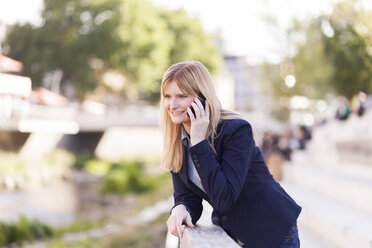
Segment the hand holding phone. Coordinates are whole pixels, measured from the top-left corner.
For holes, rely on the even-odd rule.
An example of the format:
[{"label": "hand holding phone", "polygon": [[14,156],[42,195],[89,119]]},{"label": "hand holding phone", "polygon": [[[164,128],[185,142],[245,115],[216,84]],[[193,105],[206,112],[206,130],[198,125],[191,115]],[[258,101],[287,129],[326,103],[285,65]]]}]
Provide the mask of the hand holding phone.
[{"label": "hand holding phone", "polygon": [[[204,95],[200,93],[198,96],[198,97],[201,102],[204,109],[205,111],[205,101],[206,99]],[[195,118],[196,118],[196,114],[194,109],[191,105],[190,108]],[[188,113],[186,114],[190,117]]]},{"label": "hand holding phone", "polygon": [[190,126],[190,141],[192,146],[206,139],[206,136],[209,125],[210,120],[209,119],[209,108],[208,103],[205,97],[201,94],[199,94],[198,97],[200,104],[196,98],[189,108],[188,113],[195,115],[190,117],[189,117],[191,121]]}]

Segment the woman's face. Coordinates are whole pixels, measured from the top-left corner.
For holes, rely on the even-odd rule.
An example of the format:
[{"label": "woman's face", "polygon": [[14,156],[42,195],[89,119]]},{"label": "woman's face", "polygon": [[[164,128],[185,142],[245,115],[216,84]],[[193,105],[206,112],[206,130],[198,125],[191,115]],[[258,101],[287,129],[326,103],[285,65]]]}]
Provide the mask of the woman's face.
[{"label": "woman's face", "polygon": [[187,114],[187,108],[191,106],[191,104],[194,99],[195,98],[190,95],[188,95],[182,92],[175,81],[171,81],[173,82],[168,83],[166,87],[165,86],[164,97],[164,106],[170,116],[173,123],[176,124],[188,123],[190,120]]}]

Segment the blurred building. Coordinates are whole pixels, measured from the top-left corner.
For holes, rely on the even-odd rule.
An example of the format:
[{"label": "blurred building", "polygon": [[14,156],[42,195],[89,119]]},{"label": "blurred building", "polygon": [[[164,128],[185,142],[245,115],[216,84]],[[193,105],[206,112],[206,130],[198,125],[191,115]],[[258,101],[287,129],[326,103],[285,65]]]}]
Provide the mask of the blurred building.
[{"label": "blurred building", "polygon": [[254,69],[258,70],[258,67],[254,68],[247,65],[245,56],[231,56],[227,55],[223,57],[228,70],[231,74],[234,80],[234,89],[235,109],[239,111],[251,111],[255,109],[257,100],[255,100],[259,98],[258,85],[257,81],[253,78],[252,72]]},{"label": "blurred building", "polygon": [[266,97],[261,92],[258,80],[261,73],[261,69],[260,66],[251,66],[247,64],[245,56],[241,56],[225,55],[222,68],[215,78],[217,93],[223,107],[229,109],[231,109],[242,112],[252,112],[262,110],[265,106]]},{"label": "blurred building", "polygon": [[215,79],[218,96],[224,108],[231,109],[242,112],[261,111],[265,104],[265,97],[261,92],[260,86],[258,81],[263,72],[260,65],[249,65],[247,62],[246,56],[237,56],[230,53],[227,48],[224,41],[221,29],[218,29],[214,37],[215,41],[223,55],[223,66],[219,73]]},{"label": "blurred building", "polygon": [[28,108],[29,108],[27,100],[31,93],[31,79],[27,77],[20,76],[14,74],[18,74],[22,71],[23,65],[22,63],[6,56],[0,54],[0,118],[9,119],[16,115],[24,115]]},{"label": "blurred building", "polygon": [[23,67],[23,64],[20,62],[14,59],[8,57],[4,55],[0,54],[0,73],[5,73],[18,74],[22,71]]}]

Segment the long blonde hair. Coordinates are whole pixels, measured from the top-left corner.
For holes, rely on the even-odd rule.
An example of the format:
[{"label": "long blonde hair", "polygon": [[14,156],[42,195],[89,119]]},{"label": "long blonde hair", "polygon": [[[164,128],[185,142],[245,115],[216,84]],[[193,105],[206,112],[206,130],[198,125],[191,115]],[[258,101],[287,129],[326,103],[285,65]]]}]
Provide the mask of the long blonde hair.
[{"label": "long blonde hair", "polygon": [[205,137],[214,151],[214,140],[217,134],[217,127],[220,122],[225,119],[230,119],[241,118],[242,116],[237,113],[230,111],[222,110],[220,102],[217,97],[210,73],[204,65],[197,61],[186,61],[172,65],[163,75],[161,86],[161,95],[160,114],[161,126],[163,130],[164,142],[162,161],[162,167],[167,170],[177,172],[181,169],[183,156],[183,152],[181,138],[181,132],[182,124],[173,124],[164,104],[164,97],[165,89],[170,82],[176,82],[181,91],[194,97],[198,96],[200,93],[204,95],[208,102],[209,107],[210,119],[209,127]]}]

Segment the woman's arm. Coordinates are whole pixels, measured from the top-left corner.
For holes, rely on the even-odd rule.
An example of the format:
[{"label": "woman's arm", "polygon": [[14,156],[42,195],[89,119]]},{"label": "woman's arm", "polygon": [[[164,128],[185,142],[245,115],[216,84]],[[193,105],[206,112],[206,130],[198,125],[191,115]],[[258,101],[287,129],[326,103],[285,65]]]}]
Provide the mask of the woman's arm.
[{"label": "woman's arm", "polygon": [[202,198],[201,198],[191,191],[181,180],[178,173],[172,173],[172,178],[174,190],[174,196],[175,204],[171,211],[176,207],[176,206],[181,204],[185,206],[187,210],[190,214],[192,219],[192,223],[195,224],[199,219],[201,215],[203,209],[202,202]]},{"label": "woman's arm", "polygon": [[178,237],[182,237],[183,232],[182,228],[182,224],[185,224],[189,227],[194,227],[194,224],[197,222],[201,215],[202,209],[202,199],[196,195],[191,191],[187,188],[181,180],[178,173],[172,173],[172,178],[174,189],[174,196],[175,204],[171,211],[170,216],[167,221],[168,231],[174,235]]},{"label": "woman's arm", "polygon": [[230,210],[234,205],[239,196],[247,176],[254,155],[255,147],[255,143],[253,139],[252,130],[248,122],[244,122],[244,124],[240,124],[230,135],[225,137],[225,144],[223,145],[222,158],[221,163],[218,162],[212,149],[206,140],[204,140],[189,148],[190,153],[201,180],[201,182],[211,202],[211,204],[219,213],[224,213]]}]

